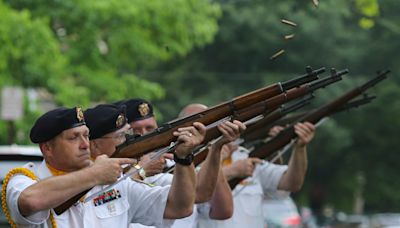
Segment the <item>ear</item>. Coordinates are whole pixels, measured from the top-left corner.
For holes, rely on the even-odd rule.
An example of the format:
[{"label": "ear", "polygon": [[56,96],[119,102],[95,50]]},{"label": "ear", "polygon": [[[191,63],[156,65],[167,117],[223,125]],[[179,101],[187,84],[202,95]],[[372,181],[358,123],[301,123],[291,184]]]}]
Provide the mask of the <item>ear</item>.
[{"label": "ear", "polygon": [[45,159],[51,157],[52,157],[53,148],[51,142],[50,141],[43,143],[39,143],[39,147],[42,153],[45,158]]},{"label": "ear", "polygon": [[94,158],[100,155],[99,152],[100,154],[99,150],[99,146],[97,141],[96,139],[94,140],[90,140],[90,152],[92,157]]}]

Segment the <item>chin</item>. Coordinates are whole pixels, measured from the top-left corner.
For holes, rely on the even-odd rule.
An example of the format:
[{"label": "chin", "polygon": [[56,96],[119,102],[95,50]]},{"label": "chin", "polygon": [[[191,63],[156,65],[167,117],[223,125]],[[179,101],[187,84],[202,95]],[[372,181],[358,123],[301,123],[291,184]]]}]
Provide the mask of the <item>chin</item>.
[{"label": "chin", "polygon": [[79,165],[81,169],[84,168],[85,168],[91,165],[92,164],[92,160],[90,156],[86,156],[83,158],[82,156],[80,163],[79,161]]},{"label": "chin", "polygon": [[93,163],[89,160],[87,161],[80,162],[78,166],[77,165],[77,170],[80,170],[88,167]]}]

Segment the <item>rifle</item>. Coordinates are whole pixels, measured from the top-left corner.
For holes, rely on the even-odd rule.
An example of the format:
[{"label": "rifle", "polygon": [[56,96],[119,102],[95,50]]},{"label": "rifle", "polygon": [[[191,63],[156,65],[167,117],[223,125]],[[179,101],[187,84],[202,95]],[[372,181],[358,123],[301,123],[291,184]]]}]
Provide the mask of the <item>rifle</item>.
[{"label": "rifle", "polygon": [[289,106],[282,105],[280,108],[272,112],[259,121],[253,125],[247,128],[243,134],[242,133],[241,137],[245,142],[258,139],[263,137],[264,135],[265,137],[265,130],[266,126],[270,126],[275,125],[275,121],[279,120],[281,118],[289,113],[301,108],[305,106],[306,105],[310,104],[310,100],[315,97],[312,94],[311,96],[303,99]]},{"label": "rifle", "polygon": [[[258,133],[257,138],[253,138],[251,142],[251,140],[244,142],[244,147],[249,148],[250,152],[256,150],[270,140],[268,133],[270,129],[271,128],[276,125],[280,125],[281,126],[295,123],[295,122],[306,115],[313,111],[309,111],[309,112],[302,113],[288,117],[285,118],[267,126],[266,127],[265,125],[263,129],[258,129],[256,133]],[[370,103],[374,98],[375,100],[376,96],[369,96],[366,94],[364,94],[363,98],[358,99],[347,103],[344,105],[333,111],[330,115],[333,115],[344,111],[348,111],[353,108],[359,108],[357,107]],[[273,153],[270,157],[275,156],[275,155],[278,151]],[[264,159],[269,160],[268,158],[264,158]],[[279,124],[279,123],[283,123],[284,124]],[[321,122],[320,120],[318,123]]]},{"label": "rifle", "polygon": [[[302,99],[293,105],[286,108],[282,107],[278,110],[276,110],[269,115],[263,117],[265,118],[262,119],[257,121],[254,125],[249,125],[251,126],[247,128],[244,133],[246,133],[248,129],[255,125],[256,124],[258,124],[258,122],[267,120],[267,117],[274,113],[279,112],[290,112],[302,107],[307,104],[309,103],[308,99]],[[203,142],[203,146],[198,149],[194,151],[194,158],[193,162],[195,166],[197,166],[205,160],[208,154],[208,148]],[[212,137],[218,137],[218,133],[219,133],[218,129],[210,129],[210,131],[214,131],[213,132],[209,134],[214,136]],[[165,170],[165,172],[169,172],[173,171],[174,166],[172,166]],[[207,131],[207,136],[209,133],[209,131]]]},{"label": "rifle", "polygon": [[[317,89],[326,87],[326,86],[341,80],[343,75],[348,74],[348,69],[338,72],[332,68],[331,72],[331,76],[300,86],[300,87],[291,89],[284,93],[275,96],[271,98],[235,112],[232,118],[243,122],[262,114],[265,116],[273,111],[277,108],[284,103],[306,95],[312,93]],[[207,157],[208,149],[200,149],[206,146],[208,142],[222,135],[221,134],[216,126],[215,126],[210,129],[208,129],[204,140],[202,145],[194,153],[195,157],[194,160],[194,164],[197,165],[203,161]],[[173,166],[163,171],[165,172],[170,172],[173,168]]]},{"label": "rifle", "polygon": [[[364,94],[364,96],[362,98],[349,102],[346,104],[333,111],[333,113],[337,113],[339,112],[346,111],[352,108],[356,108],[358,107],[366,104],[369,103],[377,97],[375,96],[370,96],[366,94]],[[291,123],[298,119],[302,118],[304,116],[308,113],[311,111],[309,111],[307,112],[299,113],[295,115],[291,116],[289,116],[278,121],[277,124],[283,126]]]},{"label": "rifle", "polygon": [[[208,156],[209,148],[207,143],[216,138],[219,136],[219,132],[217,128],[213,128],[208,130],[206,136],[204,140],[204,143],[194,150],[193,155],[194,155],[193,164],[196,166],[200,165],[206,158]],[[310,97],[306,99],[302,99],[293,105],[289,107],[282,107],[278,111],[285,112],[290,112],[302,107],[305,105],[309,104],[309,99],[310,99],[314,96],[310,96]],[[171,173],[174,171],[175,165],[171,165],[173,166],[168,167],[163,170],[163,173]],[[254,119],[256,119],[256,123],[257,125],[258,121],[262,121],[266,119],[266,117],[263,117],[263,119],[259,120],[260,115],[253,118]],[[253,122],[251,118],[248,122]],[[253,123],[248,123],[251,127]],[[272,113],[274,113],[278,110],[277,110]],[[247,132],[247,129],[244,131]],[[245,125],[247,126],[246,122]]]},{"label": "rifle", "polygon": [[[138,158],[144,154],[155,150],[156,149],[167,146],[177,138],[172,133],[178,128],[192,125],[195,122],[200,122],[207,125],[232,114],[236,111],[252,105],[272,97],[308,82],[318,79],[318,75],[325,71],[324,67],[313,71],[311,67],[306,67],[306,74],[284,82],[280,82],[237,97],[230,101],[217,105],[197,114],[194,114],[184,118],[168,122],[158,128],[154,131],[145,135],[138,137],[128,138],[125,143],[118,146],[112,157]],[[58,216],[65,211],[89,191],[88,189],[70,199],[54,209],[54,210]]]},{"label": "rifle", "polygon": [[200,122],[207,125],[225,117],[232,115],[238,110],[242,109],[277,95],[308,82],[318,79],[318,75],[324,72],[326,68],[322,68],[314,71],[309,67],[306,68],[307,73],[297,78],[281,83],[277,83],[240,96],[196,114],[191,115],[183,118],[168,122],[164,124],[151,133],[138,137],[129,139],[124,143],[118,146],[112,157],[137,158],[147,153],[159,148],[169,146],[171,142],[175,141],[177,137],[172,134],[177,128],[190,126],[195,122]]},{"label": "rifle", "polygon": [[[343,95],[331,102],[309,113],[300,119],[298,122],[310,122],[314,124],[323,118],[329,115],[338,108],[342,106],[355,97],[360,95],[373,86],[385,79],[390,71],[388,70],[382,73],[380,71],[376,77],[368,81],[364,84],[349,91]],[[296,135],[294,131],[294,125],[291,125],[282,131],[276,136],[266,143],[261,147],[256,150],[252,151],[249,155],[249,157],[257,157],[262,159],[268,157],[273,153],[280,149],[291,141]],[[235,178],[231,180],[230,179],[229,184],[232,190],[238,183],[246,178]]]},{"label": "rifle", "polygon": [[[289,113],[283,106],[282,110],[278,110],[265,117],[264,119],[259,121],[247,129],[246,130],[242,137],[246,144],[255,144],[250,142],[258,139],[262,139],[268,137],[268,133],[270,128],[275,125],[284,126],[290,124],[299,119],[303,117],[309,113],[316,110],[309,111],[300,113],[283,118],[282,117]],[[363,98],[362,98],[349,102],[333,111],[332,110],[332,114],[334,114],[352,109],[366,104],[371,102],[377,96],[371,96],[364,94]]]}]

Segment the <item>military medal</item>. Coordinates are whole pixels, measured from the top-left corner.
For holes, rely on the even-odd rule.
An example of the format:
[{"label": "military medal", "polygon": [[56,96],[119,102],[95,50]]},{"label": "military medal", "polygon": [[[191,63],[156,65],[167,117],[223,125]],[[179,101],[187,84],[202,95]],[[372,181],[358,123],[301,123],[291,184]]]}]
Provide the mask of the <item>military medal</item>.
[{"label": "military medal", "polygon": [[[112,189],[111,190],[104,192],[99,195],[95,198],[93,199],[93,203],[95,206],[99,206],[107,203],[116,199],[121,198],[121,195],[119,191],[120,190]],[[115,210],[115,206],[112,202],[114,209],[111,208],[111,209],[107,207],[111,213],[112,210]],[[112,207],[111,205],[110,207]]]}]

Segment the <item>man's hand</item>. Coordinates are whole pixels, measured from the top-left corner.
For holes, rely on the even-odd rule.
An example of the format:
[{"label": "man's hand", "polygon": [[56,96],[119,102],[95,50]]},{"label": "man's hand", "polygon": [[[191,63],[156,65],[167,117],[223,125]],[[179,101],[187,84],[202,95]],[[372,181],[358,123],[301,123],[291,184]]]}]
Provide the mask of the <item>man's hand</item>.
[{"label": "man's hand", "polygon": [[201,143],[204,139],[206,132],[206,128],[203,124],[198,122],[194,122],[192,126],[180,128],[177,129],[177,131],[173,132],[173,135],[178,137],[179,145],[175,148],[175,153],[179,158],[183,158],[190,154],[195,147],[201,144]]},{"label": "man's hand", "polygon": [[272,138],[279,134],[284,128],[284,127],[277,125],[274,126],[269,130],[268,135]]},{"label": "man's hand", "polygon": [[246,127],[242,122],[235,120],[233,122],[227,121],[218,125],[217,127],[220,132],[221,132],[223,137],[217,142],[221,147],[225,144],[233,141],[239,138],[240,137],[240,133],[244,131],[246,128]]},{"label": "man's hand", "polygon": [[252,176],[254,170],[257,164],[259,164],[263,161],[261,159],[257,158],[248,158],[246,159],[238,160],[231,165],[232,172],[234,176],[239,177],[247,177]]},{"label": "man's hand", "polygon": [[164,170],[165,164],[166,163],[165,159],[169,159],[172,160],[173,158],[173,154],[167,153],[163,154],[157,159],[151,159],[151,158],[154,154],[154,152],[152,152],[141,157],[139,164],[145,171],[146,175],[146,177],[149,177],[160,173]]},{"label": "man's hand", "polygon": [[294,126],[295,132],[296,133],[298,137],[296,141],[296,146],[299,147],[305,147],[313,138],[315,134],[315,126],[312,124],[308,122],[303,122],[305,123],[298,123]]},{"label": "man's hand", "polygon": [[106,155],[101,155],[96,158],[94,164],[89,168],[92,169],[94,173],[94,177],[96,178],[97,185],[111,184],[117,181],[121,174],[123,169],[122,169],[121,165],[128,164],[134,164],[135,160],[134,159],[124,158],[110,158]]}]

